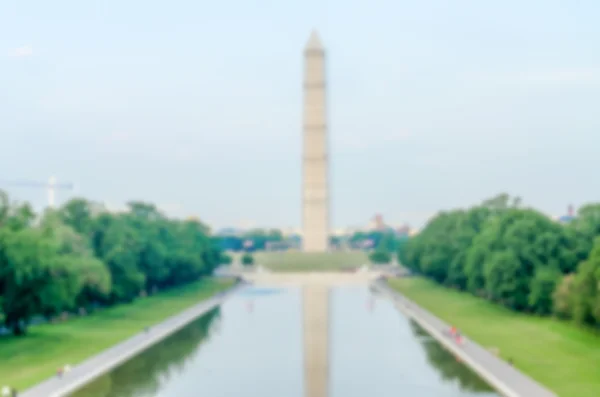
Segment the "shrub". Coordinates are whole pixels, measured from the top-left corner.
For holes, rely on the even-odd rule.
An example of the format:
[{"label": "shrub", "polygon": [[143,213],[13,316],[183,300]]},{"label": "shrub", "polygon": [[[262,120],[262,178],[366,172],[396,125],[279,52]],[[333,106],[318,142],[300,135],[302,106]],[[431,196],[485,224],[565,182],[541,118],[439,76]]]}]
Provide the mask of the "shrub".
[{"label": "shrub", "polygon": [[242,257],[242,264],[248,266],[252,265],[254,263],[254,259],[252,255],[248,253],[245,253]]}]

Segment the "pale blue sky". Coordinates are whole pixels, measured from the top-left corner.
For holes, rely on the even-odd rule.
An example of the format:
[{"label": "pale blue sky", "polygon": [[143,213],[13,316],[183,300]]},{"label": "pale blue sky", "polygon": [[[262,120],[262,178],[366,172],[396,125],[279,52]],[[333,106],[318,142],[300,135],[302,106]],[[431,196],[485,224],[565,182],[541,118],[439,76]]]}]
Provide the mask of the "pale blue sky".
[{"label": "pale blue sky", "polygon": [[[409,222],[417,227],[437,209],[469,205],[501,191],[521,195],[525,202],[553,214],[564,214],[568,205],[600,199],[599,165],[600,133],[600,1],[513,0],[497,1],[466,0],[378,1],[339,0],[309,1],[224,1],[5,0],[0,5],[0,179],[46,180],[51,174],[76,184],[80,195],[113,203],[134,199],[153,201],[177,215],[195,214],[215,227],[249,224],[269,226],[300,226],[301,97],[302,48],[313,26],[318,29],[328,52],[333,221],[336,226],[365,224],[377,211],[392,223]],[[45,192],[12,188],[11,194],[44,205]]]}]

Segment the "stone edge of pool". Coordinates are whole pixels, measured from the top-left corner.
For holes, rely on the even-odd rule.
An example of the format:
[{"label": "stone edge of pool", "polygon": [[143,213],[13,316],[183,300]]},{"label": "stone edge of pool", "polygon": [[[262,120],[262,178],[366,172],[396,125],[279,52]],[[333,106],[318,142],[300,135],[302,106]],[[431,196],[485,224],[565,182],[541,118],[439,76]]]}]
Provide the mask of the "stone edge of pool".
[{"label": "stone edge of pool", "polygon": [[61,378],[55,377],[50,378],[18,394],[22,397],[64,397],[74,392],[123,363],[163,340],[221,304],[226,299],[239,290],[249,285],[249,283],[239,278],[237,283],[229,289],[213,296],[151,327],[148,332],[141,332],[96,355],[89,358],[79,364]]},{"label": "stone edge of pool", "polygon": [[534,380],[491,353],[484,348],[469,339],[466,345],[460,346],[444,334],[444,330],[448,330],[450,326],[420,306],[393,289],[383,280],[377,280],[372,285],[375,289],[391,298],[396,308],[419,325],[448,350],[459,358],[499,393],[506,397],[558,397],[557,395]]}]

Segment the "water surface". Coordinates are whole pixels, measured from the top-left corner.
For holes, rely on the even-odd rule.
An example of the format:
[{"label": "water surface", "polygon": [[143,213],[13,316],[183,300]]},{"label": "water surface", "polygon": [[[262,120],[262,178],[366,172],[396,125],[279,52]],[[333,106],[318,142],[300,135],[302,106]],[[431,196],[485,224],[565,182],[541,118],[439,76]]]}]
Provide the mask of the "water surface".
[{"label": "water surface", "polygon": [[[222,305],[180,331],[75,393],[73,397],[303,397],[303,371],[301,289],[270,289],[250,287],[230,298]],[[367,288],[348,287],[332,290],[330,296],[330,397],[402,396],[429,397],[498,397],[487,385],[417,326],[397,311],[390,302],[372,295]]]},{"label": "water surface", "polygon": [[368,396],[387,397],[412,396],[421,397],[500,397],[473,372],[461,363],[415,323],[403,316],[387,299],[372,295],[367,288],[352,288],[335,289],[330,296],[333,308],[330,323],[332,335],[331,348],[332,363],[330,384],[330,397],[364,397]]}]

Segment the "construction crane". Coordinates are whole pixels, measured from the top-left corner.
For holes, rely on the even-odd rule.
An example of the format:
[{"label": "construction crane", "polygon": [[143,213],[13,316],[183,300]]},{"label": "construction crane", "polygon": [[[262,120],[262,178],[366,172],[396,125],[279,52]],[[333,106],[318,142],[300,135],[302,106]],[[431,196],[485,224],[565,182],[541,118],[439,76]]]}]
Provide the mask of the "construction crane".
[{"label": "construction crane", "polygon": [[57,183],[56,177],[53,176],[49,178],[48,182],[30,181],[25,180],[7,181],[0,181],[0,186],[23,187],[39,188],[43,188],[47,189],[48,207],[53,209],[55,206],[56,190],[73,190],[75,186],[71,183]]}]

